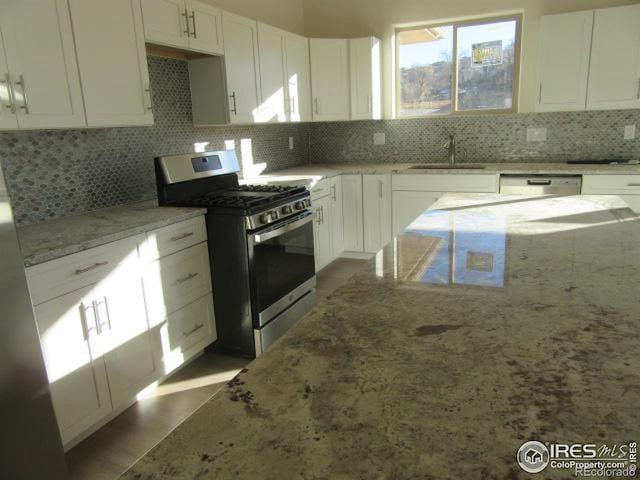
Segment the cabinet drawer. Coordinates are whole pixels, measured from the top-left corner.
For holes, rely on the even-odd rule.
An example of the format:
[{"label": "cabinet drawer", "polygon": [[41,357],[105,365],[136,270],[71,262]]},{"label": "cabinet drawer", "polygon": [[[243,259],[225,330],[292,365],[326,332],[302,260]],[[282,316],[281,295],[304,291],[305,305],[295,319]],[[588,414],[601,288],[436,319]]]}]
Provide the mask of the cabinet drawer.
[{"label": "cabinet drawer", "polygon": [[319,181],[311,188],[310,192],[312,201],[324,197],[328,195],[330,190],[330,179],[324,179]]},{"label": "cabinet drawer", "polygon": [[607,194],[614,195],[618,194],[631,195],[640,195],[640,175],[583,175],[582,194]]},{"label": "cabinet drawer", "polygon": [[148,260],[154,260],[164,256],[169,255],[207,240],[206,226],[204,216],[201,216],[196,218],[157,229],[147,233],[147,239],[144,249],[144,257]]},{"label": "cabinet drawer", "polygon": [[28,268],[26,272],[33,304],[36,305],[83,287],[99,283],[112,275],[126,273],[128,275],[141,274],[138,245],[144,243],[145,235],[140,235],[67,256],[48,262]]},{"label": "cabinet drawer", "polygon": [[392,178],[392,189],[395,191],[422,191],[445,192],[464,192],[493,193],[497,192],[497,176],[492,174],[413,174],[409,175],[394,175]]},{"label": "cabinet drawer", "polygon": [[156,325],[162,322],[167,316],[207,293],[211,292],[211,284],[209,260],[207,243],[202,243],[182,251],[159,259],[151,263],[147,268],[144,275],[144,286],[150,325]]},{"label": "cabinet drawer", "polygon": [[165,369],[167,373],[181,365],[193,355],[217,338],[214,317],[213,299],[212,293],[200,298],[174,313],[168,316],[166,324],[162,327],[163,357]]}]

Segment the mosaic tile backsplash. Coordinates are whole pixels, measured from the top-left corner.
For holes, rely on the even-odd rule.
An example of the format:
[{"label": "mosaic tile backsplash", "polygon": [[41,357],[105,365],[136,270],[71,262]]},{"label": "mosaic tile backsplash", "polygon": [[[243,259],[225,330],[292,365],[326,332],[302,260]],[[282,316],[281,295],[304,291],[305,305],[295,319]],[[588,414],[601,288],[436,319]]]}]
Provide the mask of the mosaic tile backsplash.
[{"label": "mosaic tile backsplash", "polygon": [[[310,162],[315,163],[437,163],[447,162],[447,153],[444,146],[449,134],[453,134],[456,141],[457,161],[462,163],[541,162],[565,162],[569,160],[640,159],[640,135],[634,140],[624,140],[624,125],[635,125],[640,129],[640,110],[510,114],[412,119],[310,124]],[[547,142],[526,142],[526,130],[531,127],[547,127]],[[386,132],[386,145],[373,145],[373,135],[377,132]]]},{"label": "mosaic tile backsplash", "polygon": [[[149,57],[149,71],[153,94],[155,124],[150,127],[12,132],[0,133],[0,162],[3,168],[17,223],[21,225],[116,205],[156,198],[153,159],[157,155],[193,152],[195,142],[210,142],[209,149],[224,149],[226,140],[234,140],[240,158],[241,139],[250,139],[254,164],[265,164],[267,170],[289,167],[308,162],[308,125],[270,125],[197,128],[193,126],[187,62],[179,60],[157,57]],[[289,136],[294,137],[294,150],[289,150]]]},{"label": "mosaic tile backsplash", "polygon": [[[209,149],[223,149],[227,140],[234,140],[240,159],[246,150],[252,152],[252,164],[269,171],[310,163],[446,163],[446,151],[443,146],[450,133],[457,139],[457,162],[563,162],[569,160],[622,159],[640,159],[640,139],[623,141],[623,126],[633,124],[640,128],[640,110],[491,115],[394,120],[198,128],[193,126],[187,63],[180,60],[150,56],[149,68],[153,94],[155,123],[152,127],[16,132],[0,133],[0,157],[17,221],[21,225],[111,206],[156,198],[153,162],[155,156],[193,151],[195,142],[209,142]],[[546,127],[548,138],[545,142],[526,142],[527,127]],[[386,145],[372,145],[375,132],[385,132]],[[288,138],[293,136],[295,148],[290,152]]]}]

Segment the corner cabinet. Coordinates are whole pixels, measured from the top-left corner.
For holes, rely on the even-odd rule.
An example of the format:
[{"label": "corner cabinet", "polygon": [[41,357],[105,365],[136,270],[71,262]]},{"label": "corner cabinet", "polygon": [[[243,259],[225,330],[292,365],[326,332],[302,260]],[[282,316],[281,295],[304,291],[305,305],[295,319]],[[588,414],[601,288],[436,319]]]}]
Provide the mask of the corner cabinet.
[{"label": "corner cabinet", "polygon": [[259,108],[258,116],[258,122],[286,122],[288,113],[286,94],[286,66],[285,62],[286,32],[277,28],[258,22],[257,28],[259,65],[260,94],[263,101]]},{"label": "corner cabinet", "polygon": [[349,40],[350,58],[350,75],[351,119],[357,120],[364,119],[382,119],[381,80],[381,63],[380,40],[374,37],[361,38]]},{"label": "corner cabinet", "polygon": [[292,122],[304,122],[312,120],[311,103],[311,88],[309,50],[309,43],[306,38],[292,33],[287,32],[285,37],[286,53],[286,97],[288,116],[288,120]]},{"label": "corner cabinet", "polygon": [[224,51],[222,32],[222,11],[218,8],[212,6],[199,0],[141,0],[144,24],[145,38],[148,43],[188,50],[214,55],[222,55]]},{"label": "corner cabinet", "polygon": [[38,2],[24,1],[0,2],[0,99],[0,129],[82,128],[86,126],[81,89],[68,4],[65,0],[43,0]]},{"label": "corner cabinet", "polygon": [[225,50],[225,65],[228,100],[231,123],[253,123],[259,121],[259,109],[261,101],[259,93],[259,85],[257,25],[256,21],[223,11],[223,31]]},{"label": "corner cabinet", "polygon": [[310,53],[311,79],[313,103],[313,121],[324,121],[349,120],[350,116],[349,54],[348,49],[348,39],[310,39]]},{"label": "corner cabinet", "polygon": [[143,23],[140,0],[69,0],[88,126],[95,127],[153,125],[153,118],[149,78],[144,41]]}]

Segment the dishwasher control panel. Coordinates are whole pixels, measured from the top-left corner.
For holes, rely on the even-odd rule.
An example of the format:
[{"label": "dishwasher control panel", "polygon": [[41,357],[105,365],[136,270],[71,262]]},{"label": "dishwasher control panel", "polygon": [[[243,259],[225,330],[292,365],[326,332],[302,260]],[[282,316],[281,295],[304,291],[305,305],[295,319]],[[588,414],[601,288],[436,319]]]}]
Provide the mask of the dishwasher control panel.
[{"label": "dishwasher control panel", "polygon": [[580,195],[582,186],[582,175],[572,175],[520,174],[502,174],[500,177],[500,194],[539,195]]}]

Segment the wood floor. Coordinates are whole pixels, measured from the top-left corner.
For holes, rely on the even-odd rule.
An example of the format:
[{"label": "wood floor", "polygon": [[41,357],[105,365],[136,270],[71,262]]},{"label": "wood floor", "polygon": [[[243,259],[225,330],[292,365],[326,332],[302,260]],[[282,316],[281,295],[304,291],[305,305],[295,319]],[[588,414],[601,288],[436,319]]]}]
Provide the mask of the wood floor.
[{"label": "wood floor", "polygon": [[[205,353],[171,377],[119,416],[67,453],[66,457],[70,480],[113,480],[117,478],[176,427],[192,414],[227,382],[246,366],[248,360],[210,353]],[[317,274],[317,300],[322,300],[342,284],[364,264],[362,260],[338,259]]]}]

